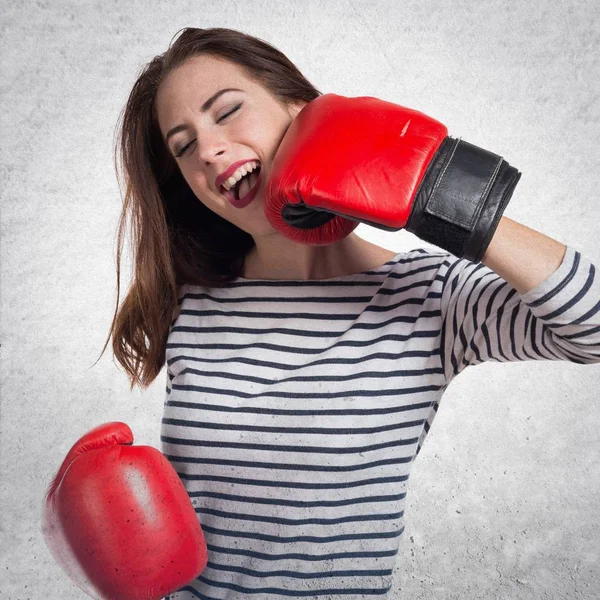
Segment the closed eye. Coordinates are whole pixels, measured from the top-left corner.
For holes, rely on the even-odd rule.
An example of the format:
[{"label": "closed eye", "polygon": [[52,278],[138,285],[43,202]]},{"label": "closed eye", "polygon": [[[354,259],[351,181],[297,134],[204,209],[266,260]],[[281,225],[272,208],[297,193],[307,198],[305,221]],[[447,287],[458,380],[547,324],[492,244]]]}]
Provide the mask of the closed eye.
[{"label": "closed eye", "polygon": [[[175,155],[176,159],[182,156],[195,140],[193,140],[190,142],[178,151]],[[217,120],[217,124],[218,123],[229,116],[230,115],[237,111],[242,105],[243,104],[240,104],[236,106],[230,111]]]}]

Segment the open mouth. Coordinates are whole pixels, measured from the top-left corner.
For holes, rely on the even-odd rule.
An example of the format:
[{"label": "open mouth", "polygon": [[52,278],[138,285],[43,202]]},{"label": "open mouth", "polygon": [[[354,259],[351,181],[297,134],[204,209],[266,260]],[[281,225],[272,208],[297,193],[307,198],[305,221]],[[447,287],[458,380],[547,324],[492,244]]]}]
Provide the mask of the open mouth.
[{"label": "open mouth", "polygon": [[229,202],[235,205],[249,202],[254,196],[260,184],[260,176],[261,168],[260,164],[257,168],[243,176],[233,187],[228,190],[222,185],[220,187],[221,194],[226,197]]}]

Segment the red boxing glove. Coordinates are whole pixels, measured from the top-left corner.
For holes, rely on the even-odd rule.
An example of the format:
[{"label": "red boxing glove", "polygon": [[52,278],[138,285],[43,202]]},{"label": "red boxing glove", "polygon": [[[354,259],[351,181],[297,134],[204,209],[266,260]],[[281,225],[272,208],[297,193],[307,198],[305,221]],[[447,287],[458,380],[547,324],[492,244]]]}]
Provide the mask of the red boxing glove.
[{"label": "red boxing glove", "polygon": [[318,245],[334,243],[344,238],[361,222],[386,230],[394,231],[404,228],[426,241],[443,248],[456,256],[479,262],[484,254],[521,174],[499,156],[466,142],[448,137],[445,125],[422,113],[371,97],[348,98],[326,93],[305,105],[288,129],[273,160],[265,202],[265,213],[271,225],[287,237],[300,243]]},{"label": "red boxing glove", "polygon": [[133,435],[126,423],[110,422],[93,429],[73,445],[48,490],[42,518],[42,531],[46,542],[56,561],[76,584],[91,597],[106,600],[159,600],[197,577],[207,565],[207,548],[197,515],[179,476],[162,453],[149,446],[133,446]]}]

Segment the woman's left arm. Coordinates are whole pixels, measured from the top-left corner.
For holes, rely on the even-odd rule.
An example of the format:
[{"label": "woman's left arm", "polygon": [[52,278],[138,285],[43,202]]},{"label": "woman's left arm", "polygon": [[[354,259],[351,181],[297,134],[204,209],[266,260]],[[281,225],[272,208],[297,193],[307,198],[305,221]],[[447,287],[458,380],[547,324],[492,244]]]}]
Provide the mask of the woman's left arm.
[{"label": "woman's left arm", "polygon": [[562,263],[567,247],[556,240],[508,218],[503,216],[481,261],[521,294],[525,294],[544,281],[558,269]]},{"label": "woman's left arm", "polygon": [[596,266],[571,246],[561,244],[555,240],[502,216],[480,263],[448,253],[440,270],[442,284],[440,304],[442,322],[441,357],[448,383],[468,366],[488,361],[506,362],[534,360],[563,360],[582,364],[600,364],[600,280]]}]

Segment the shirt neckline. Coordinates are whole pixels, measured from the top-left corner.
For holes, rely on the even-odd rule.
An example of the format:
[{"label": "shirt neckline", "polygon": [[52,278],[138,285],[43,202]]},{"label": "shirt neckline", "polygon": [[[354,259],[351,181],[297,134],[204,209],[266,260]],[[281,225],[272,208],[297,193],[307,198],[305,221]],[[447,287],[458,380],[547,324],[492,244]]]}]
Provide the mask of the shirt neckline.
[{"label": "shirt neckline", "polygon": [[265,283],[281,283],[285,282],[304,283],[315,283],[332,282],[346,280],[374,273],[383,268],[389,265],[397,263],[399,259],[405,252],[399,252],[391,259],[385,263],[379,266],[359,273],[339,276],[338,277],[322,279],[311,279],[307,280],[299,279],[250,279],[242,277],[238,277],[232,281],[234,282]]}]

